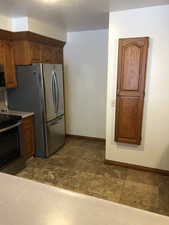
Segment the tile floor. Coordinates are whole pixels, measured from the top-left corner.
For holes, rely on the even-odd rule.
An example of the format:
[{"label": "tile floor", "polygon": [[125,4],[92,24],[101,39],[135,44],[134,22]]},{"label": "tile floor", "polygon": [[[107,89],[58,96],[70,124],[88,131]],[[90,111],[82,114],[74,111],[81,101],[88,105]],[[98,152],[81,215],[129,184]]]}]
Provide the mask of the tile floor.
[{"label": "tile floor", "polygon": [[34,158],[28,160],[26,168],[18,174],[18,176],[34,180],[40,182],[45,183],[74,191],[117,202],[134,207],[151,211],[161,214],[169,216],[169,177],[153,173],[139,171],[111,165],[105,165],[104,162],[105,146],[103,142],[86,140],[77,138],[67,138],[66,145],[55,154],[48,159]]}]

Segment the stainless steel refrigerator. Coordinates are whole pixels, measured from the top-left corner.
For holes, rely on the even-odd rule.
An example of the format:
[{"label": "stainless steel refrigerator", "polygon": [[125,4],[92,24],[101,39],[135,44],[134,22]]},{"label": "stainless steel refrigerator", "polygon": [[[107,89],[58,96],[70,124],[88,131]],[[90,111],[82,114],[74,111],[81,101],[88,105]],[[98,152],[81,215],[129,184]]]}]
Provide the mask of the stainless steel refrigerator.
[{"label": "stainless steel refrigerator", "polygon": [[56,64],[57,65],[47,64],[35,64],[28,66],[16,66],[17,73],[18,88],[8,90],[8,105],[9,109],[13,110],[29,112],[35,112],[35,124],[36,146],[36,156],[41,157],[48,157],[59,149],[64,144],[65,140],[65,128],[64,105],[63,78],[63,70],[62,65]]}]

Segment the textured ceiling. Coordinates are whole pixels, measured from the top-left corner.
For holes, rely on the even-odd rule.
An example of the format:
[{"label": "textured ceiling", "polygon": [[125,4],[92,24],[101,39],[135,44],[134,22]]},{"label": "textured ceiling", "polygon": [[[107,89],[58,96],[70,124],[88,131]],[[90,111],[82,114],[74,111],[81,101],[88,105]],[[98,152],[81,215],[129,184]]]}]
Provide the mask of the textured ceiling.
[{"label": "textured ceiling", "polygon": [[163,4],[169,4],[169,0],[0,0],[0,14],[13,17],[28,16],[45,21],[49,23],[61,26],[67,29],[67,31],[89,30],[92,29],[99,29],[108,27],[108,16],[110,10],[113,11],[121,10],[125,9],[134,8],[144,7]]}]

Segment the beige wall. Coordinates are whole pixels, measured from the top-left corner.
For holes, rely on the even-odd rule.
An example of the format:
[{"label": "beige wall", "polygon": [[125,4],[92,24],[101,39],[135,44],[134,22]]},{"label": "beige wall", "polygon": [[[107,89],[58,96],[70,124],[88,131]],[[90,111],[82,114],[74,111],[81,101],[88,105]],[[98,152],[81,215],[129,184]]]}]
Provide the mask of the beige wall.
[{"label": "beige wall", "polygon": [[7,16],[0,15],[0,29],[9,30],[10,32],[11,28],[11,21],[10,17],[5,17]]},{"label": "beige wall", "polygon": [[[109,45],[108,68],[108,80],[107,103],[107,132],[106,136],[107,140],[106,147],[106,159],[124,162],[149,167],[169,170],[169,5],[165,6],[161,6],[138,9],[115,12],[110,12],[109,31]],[[150,43],[148,61],[147,73],[146,92],[144,109],[144,113],[142,137],[142,142],[140,146],[129,145],[125,144],[118,144],[114,142],[115,110],[114,102],[116,98],[117,63],[118,47],[118,39],[128,37],[136,37],[139,36],[150,36]]]},{"label": "beige wall", "polygon": [[105,138],[106,109],[107,72],[108,42],[108,30],[107,29],[103,30],[98,30],[88,31],[74,32],[68,33],[68,39],[66,44],[64,53],[65,59],[65,69],[66,111],[66,123],[67,133],[70,134],[103,138]]}]

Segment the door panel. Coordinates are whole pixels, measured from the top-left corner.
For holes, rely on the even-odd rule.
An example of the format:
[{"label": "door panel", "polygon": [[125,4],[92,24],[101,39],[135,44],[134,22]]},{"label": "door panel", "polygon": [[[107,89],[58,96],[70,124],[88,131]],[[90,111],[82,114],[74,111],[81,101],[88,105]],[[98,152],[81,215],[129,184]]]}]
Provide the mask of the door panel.
[{"label": "door panel", "polygon": [[41,59],[40,59],[42,63],[52,63],[52,46],[44,44],[41,44]]},{"label": "door panel", "polygon": [[139,133],[139,123],[138,123],[140,119],[140,110],[141,102],[139,97],[118,97],[117,104],[118,111],[117,114],[118,114],[117,118],[117,122],[116,137],[118,141],[123,142],[131,143],[135,144],[139,141],[138,138],[140,136]]},{"label": "door panel", "polygon": [[53,91],[54,91],[53,82],[54,69],[54,65],[50,64],[43,64],[44,83],[45,94],[46,110],[46,115],[47,121],[50,121],[56,118],[56,114],[55,97]]},{"label": "door panel", "polygon": [[139,47],[130,45],[132,46],[128,46],[123,49],[124,58],[124,62],[122,62],[123,66],[122,82],[121,89],[124,90],[133,90],[137,91],[139,88],[140,67],[140,62],[141,52]]},{"label": "door panel", "polygon": [[115,141],[120,142],[136,144],[140,144],[141,140],[142,119],[144,100],[145,82],[146,72],[146,68],[148,49],[148,40],[147,36],[142,38],[135,38],[119,39],[118,71],[116,105],[116,110],[115,133]]},{"label": "door panel", "polygon": [[14,57],[14,52],[13,43],[10,41],[3,41],[4,43],[4,64],[5,74],[5,78],[6,88],[17,88],[16,71]]},{"label": "door panel", "polygon": [[22,121],[21,132],[22,130],[22,137],[23,151],[24,157],[27,159],[31,157],[35,154],[35,146],[34,135],[35,137],[34,132],[34,120],[33,116],[25,118]]},{"label": "door panel", "polygon": [[55,65],[56,80],[57,84],[56,87],[59,89],[55,91],[58,93],[58,103],[57,101],[58,107],[57,112],[57,116],[63,115],[64,113],[64,97],[63,82],[63,72],[62,65],[58,64],[60,65]]},{"label": "door panel", "polygon": [[65,140],[65,127],[64,116],[62,116],[48,123],[47,124],[47,156],[48,156],[57,151],[59,147],[60,147],[64,144]]},{"label": "door panel", "polygon": [[32,63],[37,63],[35,62],[39,63],[41,60],[41,45],[39,43],[33,42],[28,43],[30,44],[30,51]]}]

